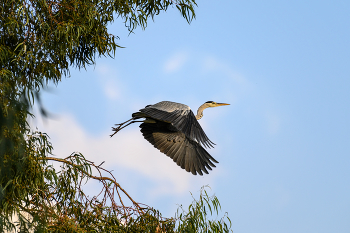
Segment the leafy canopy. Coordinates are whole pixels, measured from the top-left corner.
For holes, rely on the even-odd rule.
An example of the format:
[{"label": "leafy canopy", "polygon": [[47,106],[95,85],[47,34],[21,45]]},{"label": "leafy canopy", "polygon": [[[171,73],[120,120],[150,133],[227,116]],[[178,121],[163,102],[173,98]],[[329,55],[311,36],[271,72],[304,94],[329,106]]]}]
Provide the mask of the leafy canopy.
[{"label": "leafy canopy", "polygon": [[[54,158],[51,153],[53,148],[46,134],[39,132],[31,132],[27,121],[28,117],[34,117],[29,111],[35,100],[40,103],[39,91],[50,82],[57,84],[63,76],[69,76],[70,67],[84,68],[96,62],[96,56],[114,56],[117,48],[122,47],[116,43],[118,36],[109,33],[107,26],[117,18],[121,18],[131,34],[138,26],[145,29],[149,20],[172,7],[176,7],[189,24],[195,17],[194,7],[197,3],[193,0],[39,0],[1,0],[0,5],[0,231],[19,229],[23,232],[165,232],[183,231],[194,232],[198,231],[211,232],[230,231],[224,220],[206,220],[207,208],[218,213],[219,207],[218,200],[202,192],[199,201],[191,205],[188,212],[184,210],[175,218],[163,218],[159,212],[148,206],[136,202],[130,196],[117,182],[112,173],[84,158],[83,154],[75,153],[65,158]],[[102,185],[99,193],[92,197],[86,196],[82,185],[89,180],[97,182]],[[57,171],[49,162],[61,163],[61,170]],[[41,114],[46,115],[45,109],[41,106]]]}]

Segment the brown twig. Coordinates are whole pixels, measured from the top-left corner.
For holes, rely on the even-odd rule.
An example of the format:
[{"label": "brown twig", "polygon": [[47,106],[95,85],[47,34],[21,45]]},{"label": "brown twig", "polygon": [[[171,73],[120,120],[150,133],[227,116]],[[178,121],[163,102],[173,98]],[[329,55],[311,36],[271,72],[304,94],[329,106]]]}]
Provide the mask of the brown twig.
[{"label": "brown twig", "polygon": [[[90,178],[101,181],[101,182],[105,181],[109,181],[113,183],[116,187],[120,189],[138,209],[138,211],[141,211],[141,213],[145,213],[144,212],[138,203],[132,199],[132,198],[120,185],[120,184],[115,181],[116,180],[109,177],[104,177],[101,175],[100,177],[96,176],[94,176],[80,169],[79,168],[80,171]],[[44,160],[51,160],[68,164],[74,167],[75,167],[79,166],[77,165],[72,162],[68,161],[65,159],[56,158],[52,157],[47,157],[43,158],[40,159]],[[86,160],[88,162],[98,170],[102,169],[108,172],[107,170],[95,165],[91,162]],[[118,191],[119,198],[121,201],[121,198]],[[121,203],[123,203],[122,200]]]}]

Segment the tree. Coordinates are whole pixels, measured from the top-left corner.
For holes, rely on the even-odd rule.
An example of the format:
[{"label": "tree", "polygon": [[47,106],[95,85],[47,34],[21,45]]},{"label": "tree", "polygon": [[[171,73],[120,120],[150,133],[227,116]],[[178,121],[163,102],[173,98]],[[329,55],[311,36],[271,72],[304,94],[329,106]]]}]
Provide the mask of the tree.
[{"label": "tree", "polygon": [[[118,37],[107,32],[107,25],[120,17],[131,34],[139,26],[145,30],[148,20],[171,7],[176,7],[189,24],[195,17],[194,7],[197,3],[193,0],[103,0],[3,0],[0,4],[0,123],[0,231],[19,229],[23,232],[140,232],[206,231],[229,231],[229,227],[223,219],[216,221],[207,220],[207,210],[219,212],[220,206],[216,197],[210,197],[202,190],[199,200],[190,205],[188,212],[182,209],[175,218],[163,218],[159,212],[148,206],[136,202],[130,196],[117,182],[112,173],[84,158],[83,154],[75,153],[66,158],[56,158],[51,156],[52,146],[45,133],[31,132],[26,118],[33,116],[30,110],[36,100],[44,117],[47,113],[40,103],[40,90],[50,82],[57,84],[63,77],[68,76],[70,67],[84,68],[96,62],[96,56],[113,56],[119,46],[116,42]],[[102,184],[101,193],[91,198],[85,194],[81,184],[95,179]],[[48,161],[54,161],[62,164],[60,171],[56,171],[53,166],[49,165]],[[11,219],[15,214],[19,218],[16,226]],[[94,175],[93,170],[99,175]]]}]

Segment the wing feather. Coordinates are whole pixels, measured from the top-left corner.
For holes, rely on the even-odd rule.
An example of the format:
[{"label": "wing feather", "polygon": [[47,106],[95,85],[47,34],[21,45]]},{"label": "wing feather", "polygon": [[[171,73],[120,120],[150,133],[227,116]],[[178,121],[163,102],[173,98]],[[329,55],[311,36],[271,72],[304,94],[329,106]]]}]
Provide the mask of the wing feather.
[{"label": "wing feather", "polygon": [[173,159],[176,164],[187,171],[195,175],[198,173],[199,175],[203,175],[203,172],[209,174],[207,169],[212,170],[211,167],[215,167],[214,163],[218,163],[199,143],[187,137],[183,132],[179,131],[173,131],[170,123],[166,123],[159,121],[156,123],[143,123],[140,125],[141,131],[145,139],[151,143],[154,147],[158,149],[169,157]]}]

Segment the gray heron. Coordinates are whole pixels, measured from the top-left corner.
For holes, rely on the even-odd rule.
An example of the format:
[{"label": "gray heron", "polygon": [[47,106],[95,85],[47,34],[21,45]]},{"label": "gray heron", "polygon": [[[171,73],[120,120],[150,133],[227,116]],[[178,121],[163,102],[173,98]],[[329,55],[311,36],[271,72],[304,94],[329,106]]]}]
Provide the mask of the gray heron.
[{"label": "gray heron", "polygon": [[[230,105],[225,103],[217,103],[213,101],[208,101],[199,107],[196,117],[188,105],[167,101],[163,101],[152,105],[148,105],[144,108],[132,114],[132,118],[129,120],[120,124],[115,125],[119,127],[112,127],[113,133],[110,137],[114,136],[119,131],[132,123],[141,122],[140,130],[146,140],[163,153],[172,158],[175,163],[183,169],[195,175],[198,173],[199,175],[208,174],[208,169],[211,170],[215,167],[214,163],[219,163],[202,147],[213,148],[214,143],[210,141],[198,122],[203,116],[203,110],[207,108]],[[143,120],[138,120],[142,118],[146,118]]]}]

